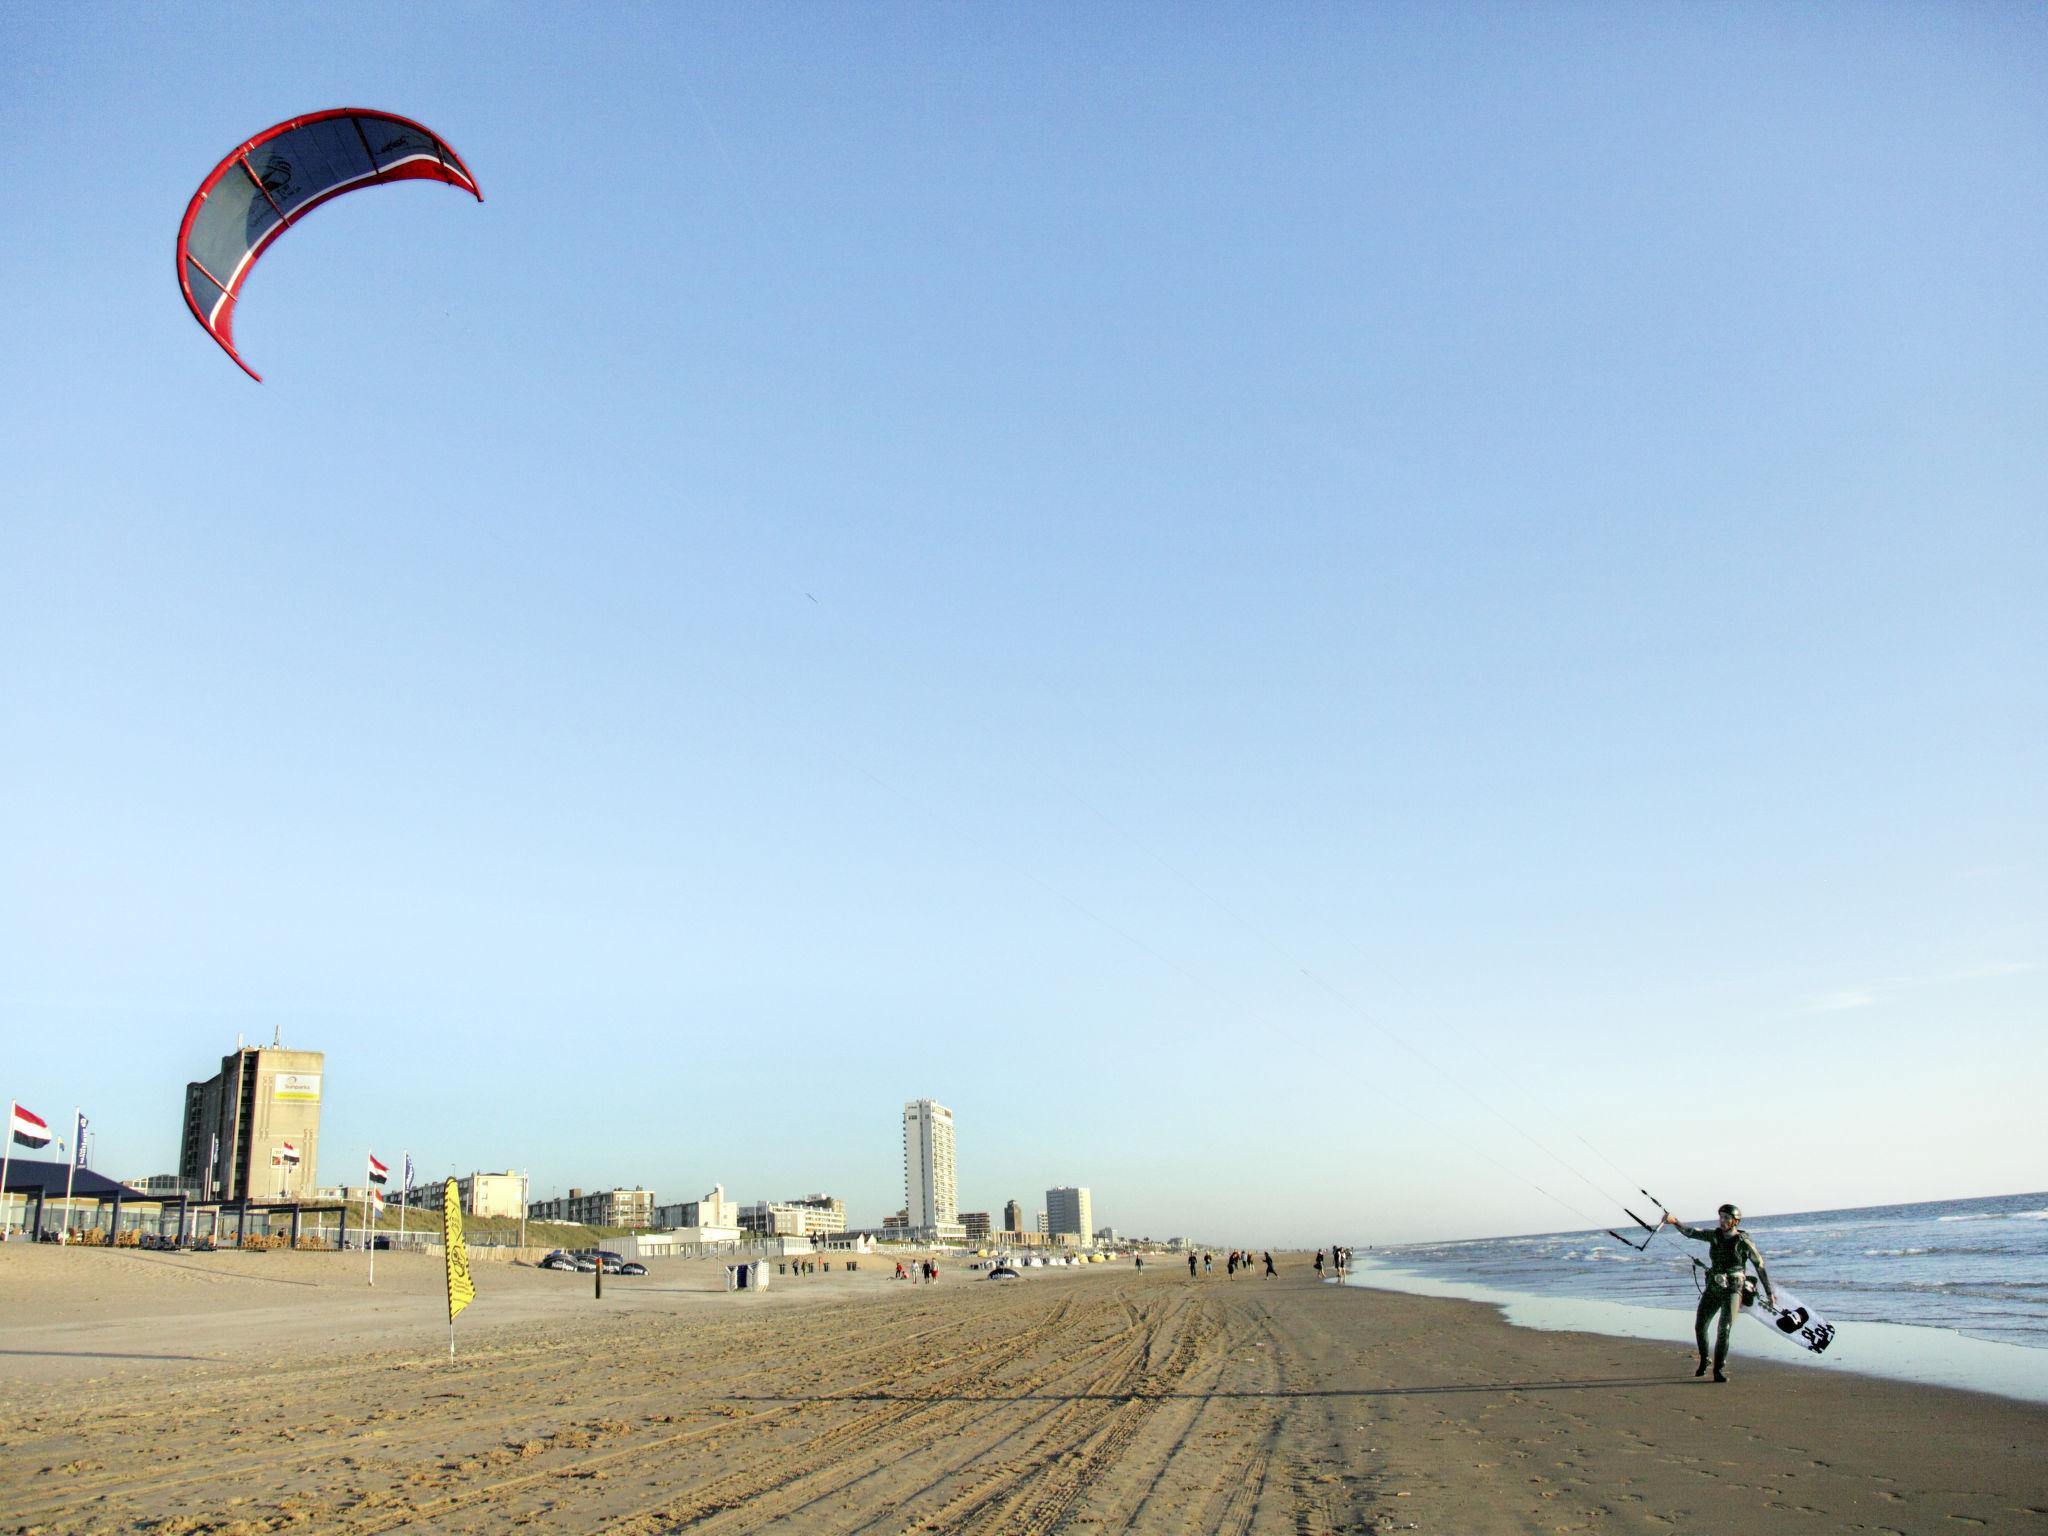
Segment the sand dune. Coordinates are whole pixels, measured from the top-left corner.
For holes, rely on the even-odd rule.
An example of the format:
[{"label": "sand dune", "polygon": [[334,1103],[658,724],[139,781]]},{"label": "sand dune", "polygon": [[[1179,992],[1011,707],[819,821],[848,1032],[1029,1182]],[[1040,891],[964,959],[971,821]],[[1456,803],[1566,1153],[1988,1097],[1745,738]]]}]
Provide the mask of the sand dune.
[{"label": "sand dune", "polygon": [[1087,1528],[1171,1532],[2048,1530],[2048,1410],[1988,1398],[1779,1368],[1743,1357],[1729,1386],[1695,1383],[1687,1359],[1660,1345],[1509,1329],[1486,1307],[1319,1285],[1297,1261],[1278,1279],[1190,1279],[1173,1265],[1045,1272],[994,1285],[952,1268],[931,1288],[893,1282],[888,1264],[728,1296],[712,1264],[667,1265],[592,1299],[590,1278],[484,1265],[450,1365],[435,1264],[421,1256],[380,1254],[374,1292],[361,1255],[111,1253],[0,1248],[0,1518],[6,1530],[168,1533],[499,1531],[515,1525],[584,1531],[1044,1532]]}]

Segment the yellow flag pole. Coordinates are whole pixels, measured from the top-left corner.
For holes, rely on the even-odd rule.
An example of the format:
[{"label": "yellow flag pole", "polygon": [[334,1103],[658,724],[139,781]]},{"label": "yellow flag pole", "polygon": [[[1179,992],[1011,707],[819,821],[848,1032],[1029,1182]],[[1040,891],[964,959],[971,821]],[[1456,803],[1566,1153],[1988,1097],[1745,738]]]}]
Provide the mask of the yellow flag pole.
[{"label": "yellow flag pole", "polygon": [[449,1357],[452,1364],[455,1357],[455,1318],[476,1296],[466,1251],[458,1181],[451,1177],[446,1180],[442,1205],[449,1323]]}]

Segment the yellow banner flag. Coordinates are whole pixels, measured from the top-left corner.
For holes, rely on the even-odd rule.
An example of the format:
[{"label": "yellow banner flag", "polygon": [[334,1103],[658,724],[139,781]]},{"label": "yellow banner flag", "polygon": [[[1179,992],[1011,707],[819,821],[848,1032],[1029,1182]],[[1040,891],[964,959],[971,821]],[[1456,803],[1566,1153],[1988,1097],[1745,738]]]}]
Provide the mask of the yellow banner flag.
[{"label": "yellow banner flag", "polygon": [[461,1203],[457,1180],[451,1177],[446,1181],[443,1203],[445,1252],[449,1315],[451,1326],[459,1313],[474,1299],[476,1293],[470,1272],[463,1232]]}]

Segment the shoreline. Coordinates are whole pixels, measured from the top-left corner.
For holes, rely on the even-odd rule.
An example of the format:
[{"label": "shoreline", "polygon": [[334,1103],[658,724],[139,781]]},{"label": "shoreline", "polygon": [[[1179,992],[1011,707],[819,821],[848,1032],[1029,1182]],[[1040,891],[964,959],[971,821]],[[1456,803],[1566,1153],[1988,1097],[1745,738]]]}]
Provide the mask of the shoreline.
[{"label": "shoreline", "polygon": [[[1793,1369],[1981,1393],[2029,1404],[2048,1404],[2048,1350],[1973,1338],[1955,1331],[1904,1324],[1837,1320],[1837,1339],[1824,1358],[1770,1339],[1768,1332],[1738,1319],[1731,1335],[1731,1354],[1753,1353]],[[1346,1284],[1356,1288],[1471,1302],[1495,1308],[1509,1325],[1543,1332],[1572,1332],[1693,1346],[1692,1297],[1681,1297],[1666,1309],[1610,1300],[1513,1291],[1468,1281],[1441,1279],[1375,1258],[1356,1260]]]},{"label": "shoreline", "polygon": [[1739,1344],[1726,1387],[1692,1380],[1689,1347],[1512,1326],[1489,1304],[1318,1282],[1302,1255],[1279,1255],[1281,1275],[1189,1278],[1167,1266],[1094,1265],[994,1283],[951,1268],[929,1287],[894,1281],[886,1270],[783,1280],[761,1294],[724,1293],[720,1264],[675,1260],[594,1300],[587,1277],[491,1266],[448,1362],[440,1265],[424,1257],[381,1254],[374,1293],[353,1255],[229,1254],[169,1257],[44,1248],[0,1252],[0,1499],[13,1528],[101,1536],[137,1528],[247,1536],[289,1525],[353,1536],[408,1530],[492,1533],[516,1524],[623,1532],[932,1529],[999,1536],[1091,1526],[1145,1532],[1287,1533],[1745,1530],[1762,1536],[1833,1529],[2031,1528],[2048,1510],[2041,1470],[2048,1409],[1975,1393],[1798,1369]]}]

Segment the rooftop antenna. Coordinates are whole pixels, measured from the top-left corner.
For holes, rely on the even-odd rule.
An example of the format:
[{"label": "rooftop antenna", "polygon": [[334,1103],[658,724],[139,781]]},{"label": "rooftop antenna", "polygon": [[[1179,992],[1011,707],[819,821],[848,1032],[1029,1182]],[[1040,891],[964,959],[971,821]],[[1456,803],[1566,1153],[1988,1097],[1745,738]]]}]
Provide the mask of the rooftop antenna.
[{"label": "rooftop antenna", "polygon": [[281,1048],[281,1023],[274,1026],[273,1048]]}]

